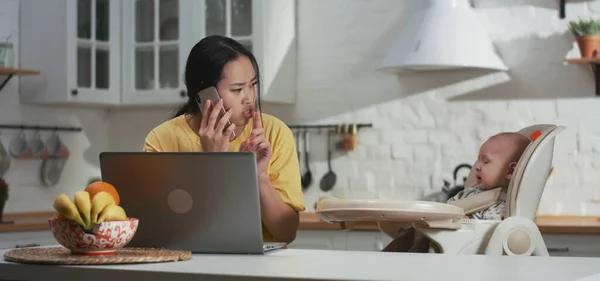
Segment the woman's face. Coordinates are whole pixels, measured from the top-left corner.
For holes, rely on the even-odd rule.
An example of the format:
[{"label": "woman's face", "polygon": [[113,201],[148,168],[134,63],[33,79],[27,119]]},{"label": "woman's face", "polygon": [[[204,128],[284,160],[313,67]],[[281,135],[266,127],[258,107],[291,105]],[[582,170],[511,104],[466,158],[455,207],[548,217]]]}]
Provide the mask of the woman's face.
[{"label": "woman's face", "polygon": [[222,78],[217,85],[217,89],[223,101],[226,110],[232,109],[232,113],[230,121],[238,127],[245,126],[254,114],[254,104],[256,96],[256,87],[257,81],[254,69],[250,60],[245,56],[240,56],[239,58],[226,64],[223,70]]}]

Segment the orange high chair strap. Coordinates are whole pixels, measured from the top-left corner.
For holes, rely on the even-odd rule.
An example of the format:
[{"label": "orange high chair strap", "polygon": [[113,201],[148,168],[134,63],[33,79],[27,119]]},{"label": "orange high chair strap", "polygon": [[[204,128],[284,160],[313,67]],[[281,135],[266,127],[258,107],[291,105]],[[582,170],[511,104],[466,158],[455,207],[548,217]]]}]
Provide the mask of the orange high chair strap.
[{"label": "orange high chair strap", "polygon": [[449,202],[447,203],[458,206],[464,209],[466,215],[474,213],[478,211],[486,209],[499,202],[506,199],[506,190],[502,188],[497,188],[489,190],[473,195],[469,196],[465,198]]}]

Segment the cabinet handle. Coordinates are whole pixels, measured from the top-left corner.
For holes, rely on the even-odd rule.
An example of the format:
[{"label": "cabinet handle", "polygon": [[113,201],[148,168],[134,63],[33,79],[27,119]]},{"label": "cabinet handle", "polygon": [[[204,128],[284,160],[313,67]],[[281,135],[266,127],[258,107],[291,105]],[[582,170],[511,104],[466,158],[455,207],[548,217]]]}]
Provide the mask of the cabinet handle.
[{"label": "cabinet handle", "polygon": [[569,248],[567,247],[563,247],[565,248],[548,248],[548,251],[551,252],[568,252],[569,250]]},{"label": "cabinet handle", "polygon": [[15,248],[21,248],[36,247],[40,246],[40,244],[34,243],[31,244],[17,245],[16,244]]},{"label": "cabinet handle", "polygon": [[72,91],[71,89],[71,93],[73,96],[77,96],[78,94],[78,90],[77,89],[73,89]]},{"label": "cabinet handle", "polygon": [[182,97],[186,97],[187,95],[186,91],[182,90],[180,92],[180,96]]}]

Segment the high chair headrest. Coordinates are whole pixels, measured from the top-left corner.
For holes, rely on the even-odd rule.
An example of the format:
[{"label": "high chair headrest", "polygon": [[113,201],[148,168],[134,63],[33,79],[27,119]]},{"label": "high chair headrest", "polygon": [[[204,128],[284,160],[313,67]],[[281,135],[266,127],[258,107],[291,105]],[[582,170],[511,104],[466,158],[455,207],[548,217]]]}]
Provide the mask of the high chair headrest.
[{"label": "high chair headrest", "polygon": [[518,131],[534,140],[528,146],[522,155],[518,162],[508,188],[507,199],[507,205],[505,217],[512,216],[522,216],[533,220],[537,211],[546,183],[549,174],[551,170],[554,150],[555,136],[565,128],[562,126],[541,124],[528,127]]},{"label": "high chair headrest", "polygon": [[[533,142],[537,140],[542,134],[542,131],[547,129],[556,127],[555,125],[547,124],[538,124],[530,126],[529,126],[522,129],[516,132],[528,137],[532,142]],[[475,171],[476,170],[472,169],[469,174],[466,181],[464,186],[467,187],[474,185],[476,182]]]}]

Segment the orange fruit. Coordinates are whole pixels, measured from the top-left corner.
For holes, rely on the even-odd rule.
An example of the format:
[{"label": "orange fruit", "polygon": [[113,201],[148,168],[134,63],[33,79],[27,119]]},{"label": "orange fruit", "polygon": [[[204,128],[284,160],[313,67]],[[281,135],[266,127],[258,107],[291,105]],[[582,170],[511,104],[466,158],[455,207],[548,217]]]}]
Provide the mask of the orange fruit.
[{"label": "orange fruit", "polygon": [[98,193],[102,191],[108,192],[113,198],[117,206],[120,202],[120,197],[115,187],[109,183],[101,181],[97,181],[88,185],[85,189],[90,195],[90,198],[92,198]]},{"label": "orange fruit", "polygon": [[69,220],[63,216],[63,215],[59,213],[57,216],[57,219],[67,221],[65,220]]}]

